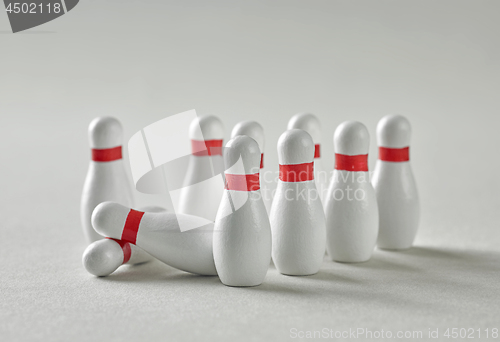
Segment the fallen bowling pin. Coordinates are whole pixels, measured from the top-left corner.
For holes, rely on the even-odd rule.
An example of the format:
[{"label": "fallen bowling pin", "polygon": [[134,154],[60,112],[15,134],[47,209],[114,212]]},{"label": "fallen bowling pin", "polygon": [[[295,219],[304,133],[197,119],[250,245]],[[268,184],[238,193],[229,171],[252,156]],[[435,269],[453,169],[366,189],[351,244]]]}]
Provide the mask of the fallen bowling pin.
[{"label": "fallen bowling pin", "polygon": [[266,275],[271,259],[271,233],[269,219],[260,193],[259,170],[261,155],[257,142],[248,136],[240,135],[230,140],[226,145],[224,153],[226,188],[220,204],[215,223],[213,242],[213,255],[218,274],[222,283],[228,286],[256,286],[262,283]]},{"label": "fallen bowling pin", "polygon": [[118,120],[112,117],[98,117],[91,122],[88,129],[89,140],[91,149],[91,159],[84,185],[81,200],[81,220],[84,233],[89,244],[103,238],[92,228],[91,221],[91,216],[94,209],[99,203],[106,201],[114,201],[130,207],[134,206],[134,202],[132,190],[132,184],[127,175],[122,157],[122,139],[123,131],[122,126]]},{"label": "fallen bowling pin", "polygon": [[[203,275],[217,275],[212,251],[213,223],[206,219],[194,216],[182,214],[174,214],[166,212],[158,213],[152,213],[135,210],[113,202],[105,202],[98,205],[92,215],[92,225],[99,234],[136,245],[154,257],[168,265],[187,272]],[[181,232],[181,226],[188,230]]]},{"label": "fallen bowling pin", "polygon": [[[87,247],[83,254],[82,262],[86,270],[90,273],[96,276],[108,276],[121,266],[126,264],[131,265],[135,265],[145,263],[153,259],[152,257],[135,245],[115,239],[106,238],[94,242]],[[141,209],[146,212],[166,212],[166,209],[155,206],[149,206]]]},{"label": "fallen bowling pin", "polygon": [[278,151],[280,175],[270,215],[272,234],[272,257],[275,265],[280,273],[288,275],[311,275],[318,272],[324,257],[326,236],[325,217],[323,207],[314,180],[313,160],[314,156],[314,144],[310,135],[302,129],[292,129],[283,133],[278,142]]},{"label": "fallen bowling pin", "polygon": [[339,125],[334,133],[335,161],[335,169],[330,185],[325,205],[327,236],[327,248],[328,254],[332,260],[343,262],[364,262],[371,258],[377,239],[379,224],[379,217],[376,194],[369,180],[368,166],[369,136],[368,130],[362,123],[354,121],[346,121]]},{"label": "fallen bowling pin", "polygon": [[372,181],[377,196],[380,218],[379,234],[377,244],[380,249],[406,249],[411,247],[415,238],[418,229],[420,210],[418,191],[409,160],[409,148],[411,132],[411,127],[409,121],[401,115],[387,115],[380,120],[377,126],[377,139],[379,147],[379,158],[376,163]]}]

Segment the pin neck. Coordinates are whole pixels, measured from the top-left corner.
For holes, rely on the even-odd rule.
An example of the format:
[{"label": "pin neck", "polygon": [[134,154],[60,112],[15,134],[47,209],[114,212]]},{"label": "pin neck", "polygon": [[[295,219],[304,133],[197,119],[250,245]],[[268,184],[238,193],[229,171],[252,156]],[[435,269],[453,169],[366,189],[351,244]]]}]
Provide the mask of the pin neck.
[{"label": "pin neck", "polygon": [[260,180],[259,173],[251,174],[245,174],[241,175],[237,174],[231,174],[225,173],[225,190],[246,191],[256,191],[260,189]]},{"label": "pin neck", "polygon": [[122,159],[122,146],[118,146],[116,147],[104,149],[91,149],[91,157],[92,161],[101,162],[108,162],[117,160]]},{"label": "pin neck", "polygon": [[397,148],[396,148],[379,147],[379,159],[383,161],[394,162],[404,162],[409,161],[409,147]]},{"label": "pin neck", "polygon": [[192,154],[196,156],[205,156],[222,155],[222,146],[223,140],[221,139],[219,140],[191,140],[192,150]]},{"label": "pin neck", "polygon": [[341,170],[359,172],[359,171],[364,172],[368,172],[368,154],[360,155],[347,155],[335,153],[335,170]]},{"label": "pin neck", "polygon": [[119,244],[122,249],[124,257],[123,260],[122,265],[127,263],[130,260],[131,256],[131,248],[130,243],[126,242],[116,239],[107,237],[107,239],[113,240],[114,241]]},{"label": "pin neck", "polygon": [[314,157],[315,159],[320,158],[320,144],[315,144],[315,152]]},{"label": "pin neck", "polygon": [[284,182],[302,182],[314,180],[314,161],[309,163],[295,164],[279,164],[279,179]]},{"label": "pin neck", "polygon": [[130,208],[125,224],[122,234],[121,239],[122,241],[134,244],[136,243],[137,235],[139,228],[140,223],[144,214],[144,212],[134,210]]}]

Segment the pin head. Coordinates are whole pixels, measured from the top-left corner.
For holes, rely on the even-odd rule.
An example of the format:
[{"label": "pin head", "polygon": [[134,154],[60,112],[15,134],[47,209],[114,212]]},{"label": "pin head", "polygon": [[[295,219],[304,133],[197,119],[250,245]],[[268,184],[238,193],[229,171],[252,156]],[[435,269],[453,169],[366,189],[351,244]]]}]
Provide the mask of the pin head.
[{"label": "pin head", "polygon": [[103,202],[96,206],[92,214],[91,219],[92,225],[97,232],[102,235],[117,239],[122,239],[122,234],[126,219],[131,209],[117,203],[106,201],[108,202]]},{"label": "pin head", "polygon": [[305,131],[301,129],[292,129],[284,132],[280,137],[278,141],[278,155],[280,165],[300,164],[313,162],[315,147],[311,136]]},{"label": "pin head", "polygon": [[365,125],[356,121],[345,121],[338,126],[334,134],[334,141],[335,153],[347,155],[361,155],[368,154],[370,138],[369,133]]},{"label": "pin head", "polygon": [[224,128],[221,120],[215,116],[210,115],[206,116],[200,116],[193,120],[190,126],[189,133],[190,139],[195,140],[222,140],[224,136]]},{"label": "pin head", "polygon": [[406,117],[399,115],[387,115],[382,118],[379,122],[377,126],[377,139],[378,145],[382,147],[395,148],[401,148],[409,146],[410,142],[411,132],[411,127],[410,123]]},{"label": "pin head", "polygon": [[94,149],[106,149],[114,147],[121,146],[123,142],[123,131],[121,123],[117,119],[113,117],[98,117],[91,121],[88,131],[90,147]]},{"label": "pin head", "polygon": [[233,138],[239,135],[245,135],[250,137],[258,143],[261,153],[263,153],[265,140],[264,137],[264,129],[260,124],[255,121],[242,121],[235,125],[232,131],[231,136]]},{"label": "pin head", "polygon": [[103,239],[98,241],[97,241],[88,246],[83,255],[82,260],[85,269],[90,273],[96,276],[106,276],[112,273],[122,264],[124,257],[123,250],[117,242],[109,239]]},{"label": "pin head", "polygon": [[240,135],[233,138],[226,144],[226,148],[224,148],[224,161],[226,168],[226,173],[233,174],[254,174],[259,172],[260,168],[261,153],[258,145],[256,141],[248,136],[244,135]]},{"label": "pin head", "polygon": [[313,114],[309,113],[298,113],[291,118],[288,123],[288,130],[295,129],[301,129],[307,132],[312,138],[314,144],[319,144],[321,140],[321,128],[319,119]]}]

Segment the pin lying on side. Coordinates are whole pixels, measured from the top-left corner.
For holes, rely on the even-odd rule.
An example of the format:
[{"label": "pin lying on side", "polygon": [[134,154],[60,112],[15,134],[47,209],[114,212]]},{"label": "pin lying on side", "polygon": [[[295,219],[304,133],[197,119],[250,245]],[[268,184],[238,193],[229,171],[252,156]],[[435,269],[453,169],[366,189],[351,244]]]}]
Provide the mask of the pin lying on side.
[{"label": "pin lying on side", "polygon": [[222,283],[229,286],[256,286],[262,283],[266,275],[271,259],[271,233],[269,219],[260,194],[259,171],[261,153],[255,140],[247,136],[240,135],[230,140],[227,144],[224,153],[226,188],[220,204],[215,223],[213,242],[213,251],[216,268]]},{"label": "pin lying on side", "polygon": [[92,228],[91,221],[91,216],[94,209],[99,203],[106,201],[114,201],[132,207],[134,203],[132,189],[132,185],[126,173],[122,157],[122,127],[119,121],[112,117],[100,117],[95,119],[90,123],[88,131],[91,150],[91,159],[84,185],[81,201],[81,220],[84,233],[89,244],[103,238]]},{"label": "pin lying on side", "polygon": [[130,264],[140,264],[151,260],[151,257],[147,253],[141,254],[147,256],[146,260],[142,259],[138,254],[140,255],[140,249],[134,245],[116,239],[104,238],[89,245],[85,251],[82,258],[82,262],[86,270],[93,275],[102,277],[107,276],[117,270],[121,265]]},{"label": "pin lying on side", "polygon": [[92,225],[99,234],[136,245],[159,260],[170,266],[187,272],[204,275],[216,275],[212,249],[213,223],[206,219],[194,216],[182,214],[163,213],[153,213],[137,211],[114,202],[106,202],[98,205],[92,215]]},{"label": "pin lying on side", "polygon": [[[82,262],[86,270],[90,273],[96,276],[108,276],[121,266],[125,264],[134,265],[141,264],[152,260],[152,258],[149,254],[132,244],[116,239],[106,238],[94,242],[87,247],[83,254]],[[141,209],[146,212],[166,212],[166,209],[155,206],[149,206]]]},{"label": "pin lying on side", "polygon": [[334,133],[335,157],[335,168],[325,205],[327,236],[327,251],[332,260],[343,262],[363,262],[370,259],[374,249],[378,233],[379,218],[376,195],[369,179],[368,166],[369,134],[366,128],[362,123],[354,121],[346,121],[339,125]]},{"label": "pin lying on side", "polygon": [[272,255],[274,263],[280,273],[288,275],[309,275],[317,273],[321,265],[325,251],[326,230],[325,225],[325,217],[322,204],[314,180],[313,162],[314,154],[314,144],[310,135],[305,131],[298,129],[292,129],[282,134],[278,142],[279,167],[280,171],[277,189],[273,201],[270,217],[272,232]]},{"label": "pin lying on side", "polygon": [[377,137],[379,148],[379,159],[376,164],[372,180],[377,195],[380,217],[380,229],[377,243],[379,248],[388,249],[406,249],[411,247],[418,229],[420,210],[418,192],[409,160],[409,148],[411,129],[409,121],[401,115],[387,115],[380,120],[377,127]]}]

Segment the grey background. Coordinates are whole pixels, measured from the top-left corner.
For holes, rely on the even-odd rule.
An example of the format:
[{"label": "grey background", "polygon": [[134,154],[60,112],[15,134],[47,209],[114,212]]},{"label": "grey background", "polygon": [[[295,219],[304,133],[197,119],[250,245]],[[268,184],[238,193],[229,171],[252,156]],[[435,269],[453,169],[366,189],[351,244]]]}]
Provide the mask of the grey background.
[{"label": "grey background", "polygon": [[[23,33],[11,34],[6,13],[0,15],[0,99],[1,135],[0,220],[3,239],[0,249],[0,335],[3,340],[138,340],[285,340],[291,339],[290,329],[342,331],[359,328],[392,331],[439,329],[441,339],[446,328],[498,328],[500,267],[498,126],[500,78],[499,1],[96,1],[86,0],[63,17]],[[79,202],[89,157],[86,129],[93,116],[114,115],[124,123],[126,141],[135,132],[161,118],[193,108],[200,114],[217,114],[225,123],[227,139],[235,123],[244,119],[257,119],[266,129],[266,169],[277,170],[276,142],[291,115],[304,110],[317,114],[323,125],[323,158],[326,169],[333,168],[333,131],[341,121],[353,119],[365,123],[371,132],[370,168],[376,159],[375,124],[384,114],[404,113],[413,124],[411,158],[422,201],[422,218],[415,249],[399,253],[376,251],[371,262],[353,265],[325,261],[319,274],[311,277],[285,277],[271,268],[263,286],[243,289],[224,287],[216,277],[197,277],[155,262],[139,267],[124,267],[109,277],[100,279],[89,276],[80,264],[85,246],[79,220]],[[137,194],[138,204],[167,204],[164,197]]]}]

